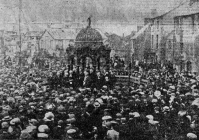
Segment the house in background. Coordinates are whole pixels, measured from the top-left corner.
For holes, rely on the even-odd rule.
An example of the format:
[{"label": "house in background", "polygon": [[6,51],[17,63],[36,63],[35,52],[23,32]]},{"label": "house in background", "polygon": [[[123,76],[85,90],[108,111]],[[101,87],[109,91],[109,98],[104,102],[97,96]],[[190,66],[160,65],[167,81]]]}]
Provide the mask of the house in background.
[{"label": "house in background", "polygon": [[66,48],[69,46],[70,42],[75,40],[76,36],[76,30],[70,29],[48,29],[50,30],[45,30],[42,36],[41,37],[39,45],[39,49],[42,49],[47,51],[52,55],[60,56],[61,54],[65,52]]},{"label": "house in background", "polygon": [[189,1],[188,1],[182,6],[176,10],[176,13],[174,19],[175,23],[174,21],[176,44],[176,50],[178,50],[179,54],[179,62],[178,66],[180,71],[193,72],[199,73],[199,1],[197,0],[191,0]]},{"label": "house in background", "polygon": [[16,53],[20,51],[19,44],[19,37],[17,33],[18,32],[10,31],[4,31],[3,36],[3,45],[5,49],[4,52],[5,50],[5,55],[7,55],[11,57],[14,57]]},{"label": "house in background", "polygon": [[146,61],[150,62],[154,61],[154,58],[152,58],[151,51],[150,52],[151,45],[150,41],[151,41],[150,35],[152,34],[150,34],[151,28],[151,23],[149,22],[150,23],[146,23],[146,25],[145,25],[139,30],[138,31],[132,38],[131,36],[131,51],[133,59],[133,61],[139,61],[148,60]]},{"label": "house in background", "polygon": [[43,33],[45,32],[42,31],[30,31],[28,32],[24,35],[23,42],[24,45],[31,55],[31,56],[35,55],[33,54],[39,50],[39,42]]},{"label": "house in background", "polygon": [[114,55],[120,58],[121,59],[127,64],[131,61],[131,39],[135,34],[135,33],[133,30],[130,35],[125,36],[121,36],[114,34],[106,34],[107,38],[107,40],[106,40],[111,48],[112,50],[112,54],[114,51]]}]

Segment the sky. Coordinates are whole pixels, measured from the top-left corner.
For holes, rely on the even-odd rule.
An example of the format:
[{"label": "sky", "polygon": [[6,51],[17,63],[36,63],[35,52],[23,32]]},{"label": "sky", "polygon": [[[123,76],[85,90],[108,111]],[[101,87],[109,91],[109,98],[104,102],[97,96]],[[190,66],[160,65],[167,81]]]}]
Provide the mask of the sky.
[{"label": "sky", "polygon": [[[23,22],[61,22],[65,21],[82,22],[86,22],[87,18],[92,14],[92,20],[93,24],[98,23],[121,24],[138,25],[142,25],[144,17],[149,17],[151,13],[151,9],[157,9],[158,14],[162,14],[170,10],[180,4],[183,0],[22,0],[23,18]],[[19,0],[0,0],[0,15],[1,17],[0,22],[12,22],[17,21],[18,12]],[[124,27],[126,31],[126,28]]]},{"label": "sky", "polygon": [[[33,21],[36,20],[44,20],[44,21],[48,20],[57,21],[65,19],[70,16],[73,20],[77,20],[84,21],[86,17],[92,15],[95,21],[101,21],[124,22],[136,22],[150,14],[151,9],[157,9],[158,13],[163,13],[177,6],[181,2],[185,0],[22,0],[23,9]],[[0,0],[1,5],[9,8],[7,9],[16,9],[19,0]]]}]

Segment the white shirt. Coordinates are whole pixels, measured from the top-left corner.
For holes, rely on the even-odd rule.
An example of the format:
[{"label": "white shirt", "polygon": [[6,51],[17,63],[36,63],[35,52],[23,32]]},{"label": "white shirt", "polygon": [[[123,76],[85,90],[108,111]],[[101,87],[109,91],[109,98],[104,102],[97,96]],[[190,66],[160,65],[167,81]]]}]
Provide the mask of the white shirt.
[{"label": "white shirt", "polygon": [[108,130],[107,133],[107,138],[113,140],[119,140],[119,132],[116,131],[112,129],[110,130]]}]

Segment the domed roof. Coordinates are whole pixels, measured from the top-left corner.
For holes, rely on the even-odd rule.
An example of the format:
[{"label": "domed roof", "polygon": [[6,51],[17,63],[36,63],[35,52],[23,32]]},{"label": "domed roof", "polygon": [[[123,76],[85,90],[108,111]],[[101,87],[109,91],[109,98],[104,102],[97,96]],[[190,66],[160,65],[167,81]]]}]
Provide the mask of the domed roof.
[{"label": "domed roof", "polygon": [[76,38],[76,42],[102,42],[103,40],[102,36],[97,30],[90,27],[86,27],[88,28],[84,28],[77,34]]}]

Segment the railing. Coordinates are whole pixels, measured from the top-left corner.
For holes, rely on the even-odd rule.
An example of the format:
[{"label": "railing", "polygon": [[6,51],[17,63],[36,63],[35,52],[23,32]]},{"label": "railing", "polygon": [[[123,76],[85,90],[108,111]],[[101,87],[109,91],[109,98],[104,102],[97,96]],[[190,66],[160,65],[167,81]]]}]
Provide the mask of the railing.
[{"label": "railing", "polygon": [[130,76],[126,73],[122,75],[121,74],[117,74],[116,72],[117,82],[117,83],[121,83],[126,84],[130,82],[131,85],[133,83],[138,84],[142,84],[146,85],[150,82],[146,79],[142,79],[144,78],[137,77],[130,75]]}]

